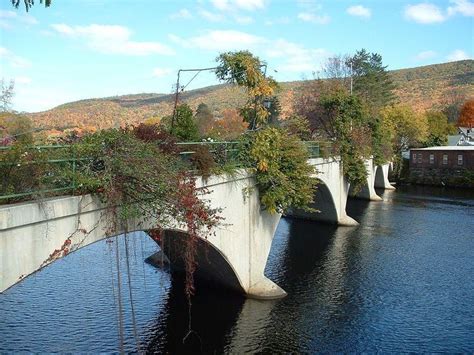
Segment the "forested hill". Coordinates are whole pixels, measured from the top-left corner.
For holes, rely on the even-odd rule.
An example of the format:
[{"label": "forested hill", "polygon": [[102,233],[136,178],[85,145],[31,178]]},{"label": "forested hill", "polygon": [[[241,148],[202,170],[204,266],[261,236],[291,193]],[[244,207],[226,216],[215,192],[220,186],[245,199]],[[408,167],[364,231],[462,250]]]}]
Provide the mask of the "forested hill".
[{"label": "forested hill", "polygon": [[[128,95],[96,99],[88,99],[64,104],[47,111],[29,114],[37,126],[51,126],[55,127],[74,126],[92,126],[98,128],[105,128],[141,122],[151,117],[162,117],[171,113],[175,96],[162,94],[144,93],[145,94]],[[458,103],[474,96],[474,59],[392,71],[390,73],[397,87],[395,93],[401,103],[409,105],[420,111],[433,108],[440,109],[454,103]],[[207,104],[217,116],[223,109],[241,107],[245,101],[244,90],[228,85],[217,85],[182,93],[179,100],[186,102],[194,109],[202,102]],[[293,99],[302,81],[281,83],[281,89],[279,93],[284,115],[291,113]]]}]

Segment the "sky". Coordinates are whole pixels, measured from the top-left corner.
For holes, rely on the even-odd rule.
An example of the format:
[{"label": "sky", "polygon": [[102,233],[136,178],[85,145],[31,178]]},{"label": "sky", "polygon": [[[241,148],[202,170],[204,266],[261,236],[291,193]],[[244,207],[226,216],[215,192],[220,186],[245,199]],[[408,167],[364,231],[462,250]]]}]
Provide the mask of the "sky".
[{"label": "sky", "polygon": [[[218,53],[239,50],[249,50],[268,63],[268,74],[280,81],[300,80],[318,75],[325,60],[329,57],[340,54],[350,54],[362,48],[381,54],[389,70],[474,58],[474,2],[470,0],[359,0],[103,0],[53,0],[51,7],[47,8],[37,2],[27,14],[23,5],[15,9],[9,0],[2,0],[0,4],[0,76],[6,82],[15,80],[15,95],[13,99],[13,110],[33,112],[43,111],[64,103],[88,98],[140,93],[171,93],[178,69],[215,67]],[[190,89],[219,83],[211,72],[203,72],[186,89]],[[182,75],[182,84],[186,84],[193,77],[191,72]]]}]

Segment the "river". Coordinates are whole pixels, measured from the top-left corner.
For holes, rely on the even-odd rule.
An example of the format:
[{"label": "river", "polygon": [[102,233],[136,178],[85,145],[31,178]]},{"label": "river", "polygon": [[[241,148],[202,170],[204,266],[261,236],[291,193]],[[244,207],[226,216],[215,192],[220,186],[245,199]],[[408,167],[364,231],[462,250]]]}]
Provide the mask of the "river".
[{"label": "river", "polygon": [[[131,302],[125,260],[121,258],[121,286],[125,351],[140,351],[172,353],[315,352],[474,352],[474,191],[408,187],[383,193],[384,202],[349,201],[347,213],[360,222],[360,226],[353,228],[337,227],[294,219],[282,219],[276,233],[266,271],[269,277],[289,293],[286,298],[274,301],[249,300],[222,290],[212,289],[199,284],[191,308],[191,333],[188,321],[188,305],[183,293],[183,281],[166,271],[148,265],[142,261],[157,250],[156,244],[141,233],[129,234]],[[116,352],[120,350],[119,339],[117,271],[115,253],[116,242],[123,256],[125,238],[121,236],[108,242],[98,242],[69,255],[28,278],[0,295],[0,353],[15,351],[54,352]],[[134,326],[131,303],[135,319]]]}]

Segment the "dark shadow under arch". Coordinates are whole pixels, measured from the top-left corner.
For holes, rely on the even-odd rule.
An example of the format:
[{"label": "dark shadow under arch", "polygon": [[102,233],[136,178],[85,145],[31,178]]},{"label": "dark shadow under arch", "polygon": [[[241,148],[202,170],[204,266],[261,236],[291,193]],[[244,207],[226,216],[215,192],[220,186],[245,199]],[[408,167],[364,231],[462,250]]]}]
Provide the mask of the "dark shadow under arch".
[{"label": "dark shadow under arch", "polygon": [[385,184],[384,174],[383,171],[382,166],[377,166],[375,176],[375,186],[378,187],[383,187]]},{"label": "dark shadow under arch", "polygon": [[[245,294],[237,275],[225,256],[215,247],[205,239],[198,238],[195,259],[197,263],[197,267],[195,273],[195,278],[203,280],[210,284],[217,284],[242,294]],[[183,272],[185,270],[184,255],[186,240],[190,237],[186,232],[175,230],[166,230],[162,233],[160,246],[163,252],[169,260],[171,271]]]},{"label": "dark shadow under arch", "polygon": [[315,212],[309,212],[302,210],[292,210],[287,213],[286,217],[298,218],[311,220],[324,222],[334,224],[338,224],[338,215],[335,204],[334,199],[331,192],[327,186],[323,181],[318,179],[318,184],[315,190],[314,195],[314,202],[309,206],[317,211]]},{"label": "dark shadow under arch", "polygon": [[367,183],[367,179],[362,186],[357,189],[352,185],[350,186],[348,194],[348,197],[352,198],[361,199],[370,199],[370,191],[368,181]]}]

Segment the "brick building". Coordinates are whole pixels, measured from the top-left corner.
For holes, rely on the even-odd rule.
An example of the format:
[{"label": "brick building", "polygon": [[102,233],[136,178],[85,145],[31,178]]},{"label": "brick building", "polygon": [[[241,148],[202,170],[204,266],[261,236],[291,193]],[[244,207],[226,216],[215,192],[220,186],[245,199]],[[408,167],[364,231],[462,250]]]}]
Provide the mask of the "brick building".
[{"label": "brick building", "polygon": [[439,147],[434,147],[414,149],[410,149],[410,160],[409,164],[410,172],[410,181],[414,183],[433,185],[464,187],[474,187],[474,146],[441,146]]}]

